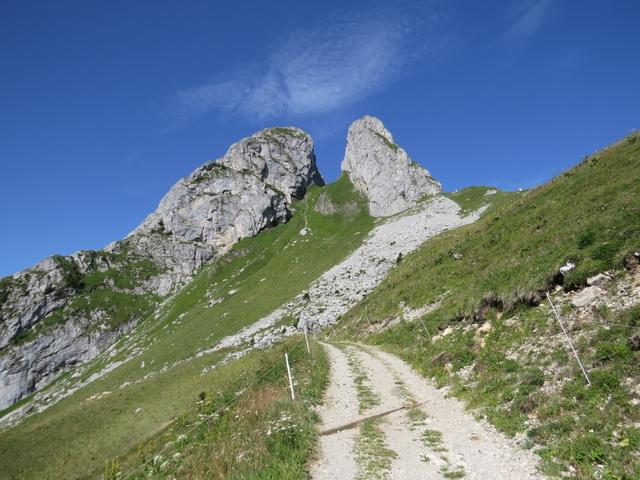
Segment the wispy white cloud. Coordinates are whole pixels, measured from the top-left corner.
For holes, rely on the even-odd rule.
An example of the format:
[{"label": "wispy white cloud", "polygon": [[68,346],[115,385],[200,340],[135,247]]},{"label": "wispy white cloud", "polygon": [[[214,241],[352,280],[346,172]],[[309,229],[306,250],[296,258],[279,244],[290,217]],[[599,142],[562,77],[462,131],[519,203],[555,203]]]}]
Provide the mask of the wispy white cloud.
[{"label": "wispy white cloud", "polygon": [[542,25],[549,7],[553,0],[528,0],[521,5],[511,24],[504,33],[502,37],[505,42],[520,42],[529,38],[537,32]]},{"label": "wispy white cloud", "polygon": [[186,120],[214,111],[239,114],[247,117],[270,118],[292,115],[304,115],[328,112],[357,101],[388,85],[410,71],[411,67],[437,49],[439,44],[436,31],[443,18],[437,10],[422,8],[420,16],[399,10],[387,9],[365,17],[344,13],[312,28],[291,33],[284,41],[273,45],[265,60],[246,68],[229,73],[224,80],[214,81],[176,92],[168,100],[167,111],[173,120]]}]

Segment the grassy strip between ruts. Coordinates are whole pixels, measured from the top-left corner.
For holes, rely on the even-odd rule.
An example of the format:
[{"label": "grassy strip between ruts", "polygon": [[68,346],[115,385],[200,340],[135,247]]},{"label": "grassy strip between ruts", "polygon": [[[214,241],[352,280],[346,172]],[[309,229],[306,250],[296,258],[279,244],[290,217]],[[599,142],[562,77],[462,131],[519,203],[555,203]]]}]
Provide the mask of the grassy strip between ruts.
[{"label": "grassy strip between ruts", "polygon": [[359,408],[359,412],[361,414],[375,406],[380,405],[380,397],[370,388],[370,380],[362,365],[361,361],[357,358],[355,350],[343,344],[340,343],[335,345],[344,351],[346,355],[349,367],[353,375],[354,383],[356,387]]},{"label": "grassy strip between ruts", "polygon": [[[307,465],[317,442],[317,415],[312,407],[320,402],[328,380],[329,365],[323,350],[316,342],[312,342],[311,357],[307,353],[303,339],[297,336],[268,351],[255,352],[235,362],[243,364],[241,370],[234,369],[234,376],[222,390],[201,392],[191,411],[179,417],[166,428],[131,451],[124,458],[106,461],[102,475],[103,479],[181,478],[268,479],[299,479],[307,477]],[[284,358],[284,352],[288,352],[295,384],[296,400],[291,401]],[[225,376],[224,367],[220,367],[219,375]]]},{"label": "grassy strip between ruts", "polygon": [[387,448],[385,444],[385,438],[384,433],[379,425],[383,420],[377,419],[373,420],[369,419],[364,421],[360,427],[359,434],[356,440],[355,451],[359,470],[357,475],[358,480],[362,480],[383,479],[387,478],[393,458],[397,457],[397,453]]}]

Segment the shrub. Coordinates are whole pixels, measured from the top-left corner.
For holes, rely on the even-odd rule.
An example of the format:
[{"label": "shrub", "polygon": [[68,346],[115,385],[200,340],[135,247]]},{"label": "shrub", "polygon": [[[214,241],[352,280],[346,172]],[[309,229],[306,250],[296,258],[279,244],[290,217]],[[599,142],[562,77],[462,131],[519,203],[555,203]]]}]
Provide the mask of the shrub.
[{"label": "shrub", "polygon": [[595,241],[596,235],[595,231],[591,230],[587,230],[578,236],[577,242],[578,248],[583,249],[587,247],[592,245]]},{"label": "shrub", "polygon": [[618,374],[612,371],[606,370],[598,370],[591,372],[590,376],[594,387],[598,390],[602,392],[609,393],[613,391],[619,387],[620,383],[620,379]]},{"label": "shrub", "polygon": [[82,280],[83,276],[79,269],[79,268],[75,261],[71,258],[58,255],[53,257],[55,261],[62,271],[62,275],[66,286],[75,290],[83,289],[84,283]]},{"label": "shrub", "polygon": [[538,387],[543,385],[545,381],[544,372],[539,368],[536,367],[526,368],[521,377],[521,382],[525,385],[533,386]]},{"label": "shrub", "polygon": [[598,363],[604,364],[616,360],[626,361],[631,360],[632,356],[629,345],[619,342],[605,342],[597,346],[595,358]]},{"label": "shrub", "polygon": [[611,266],[614,262],[618,249],[616,245],[612,243],[603,243],[594,248],[591,254],[591,257],[596,260],[602,262],[607,266]]},{"label": "shrub", "polygon": [[102,479],[105,480],[118,480],[121,476],[121,468],[120,463],[118,458],[106,461],[104,467]]},{"label": "shrub", "polygon": [[576,439],[569,449],[570,454],[577,462],[582,464],[599,463],[603,463],[606,457],[605,452],[605,447],[602,441],[594,434],[587,434]]},{"label": "shrub", "polygon": [[8,298],[9,294],[12,284],[11,277],[7,277],[0,279],[0,307],[5,303]]}]

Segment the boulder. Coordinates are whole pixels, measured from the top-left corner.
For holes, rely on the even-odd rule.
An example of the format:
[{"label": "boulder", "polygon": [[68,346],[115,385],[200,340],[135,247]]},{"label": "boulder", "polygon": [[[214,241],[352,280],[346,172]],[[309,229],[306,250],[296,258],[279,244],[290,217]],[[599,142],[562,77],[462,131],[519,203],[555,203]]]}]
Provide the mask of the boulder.
[{"label": "boulder", "polygon": [[626,269],[632,272],[640,271],[640,252],[634,252],[634,253],[626,256],[623,262]]},{"label": "boulder", "polygon": [[341,166],[355,188],[367,197],[370,214],[377,217],[386,217],[403,211],[414,205],[421,197],[441,193],[441,184],[431,177],[428,171],[413,161],[401,147],[396,144],[394,138],[379,119],[371,116],[366,116],[350,124],[348,132],[346,151]]},{"label": "boulder", "polygon": [[611,277],[603,273],[601,273],[587,279],[587,284],[591,286],[594,286],[601,287],[607,283],[611,280]]},{"label": "boulder", "polygon": [[592,305],[594,303],[606,293],[604,290],[596,286],[590,286],[575,294],[571,302],[573,306],[578,308]]},{"label": "boulder", "polygon": [[486,322],[476,330],[474,337],[476,342],[480,348],[484,348],[486,344],[486,338],[485,338],[492,329],[492,325],[491,322]]}]

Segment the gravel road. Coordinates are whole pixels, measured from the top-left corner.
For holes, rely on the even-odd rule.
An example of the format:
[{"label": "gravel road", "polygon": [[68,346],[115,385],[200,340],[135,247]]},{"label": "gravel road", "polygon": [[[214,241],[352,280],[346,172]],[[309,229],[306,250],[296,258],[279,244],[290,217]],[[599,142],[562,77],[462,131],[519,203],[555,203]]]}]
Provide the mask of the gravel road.
[{"label": "gravel road", "polygon": [[312,478],[316,480],[387,479],[413,480],[462,478],[484,480],[536,480],[545,478],[537,471],[537,458],[531,451],[525,450],[487,424],[478,421],[464,409],[464,405],[456,399],[447,397],[399,358],[373,347],[355,344],[323,344],[331,362],[331,378],[324,404],[318,409],[322,420],[320,450],[317,460],[311,466]]}]

